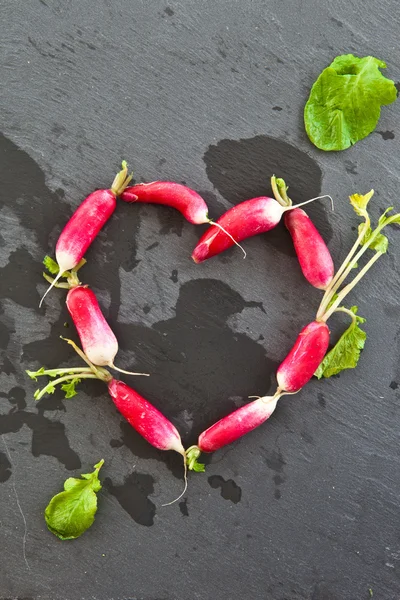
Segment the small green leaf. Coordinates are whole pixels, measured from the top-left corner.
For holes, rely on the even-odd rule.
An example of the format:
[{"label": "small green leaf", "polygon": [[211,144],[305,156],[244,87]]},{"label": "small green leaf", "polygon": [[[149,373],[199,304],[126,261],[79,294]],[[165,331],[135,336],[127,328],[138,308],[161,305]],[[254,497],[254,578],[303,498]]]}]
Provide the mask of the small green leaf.
[{"label": "small green leaf", "polygon": [[205,464],[203,463],[201,463],[196,460],[196,461],[191,464],[191,470],[195,471],[196,472],[205,472]]},{"label": "small green leaf", "polygon": [[46,255],[44,258],[43,263],[45,267],[50,273],[54,275],[58,274],[59,270],[59,267],[56,261],[53,260],[50,256]]},{"label": "small green leaf", "polygon": [[366,216],[367,212],[367,206],[370,200],[374,194],[374,190],[371,191],[364,195],[358,194],[354,194],[349,197],[351,203],[356,213],[360,216]]},{"label": "small green leaf", "polygon": [[[386,253],[388,246],[388,239],[384,234],[379,233],[371,243],[370,240],[373,233],[372,229],[369,227],[366,232],[362,240],[361,241],[361,245],[368,245],[370,249],[374,250],[377,252]],[[364,227],[364,224],[360,224],[358,229],[360,234],[362,228]]]},{"label": "small green leaf", "polygon": [[380,226],[384,226],[389,223],[392,224],[400,224],[400,214],[396,214],[392,216],[387,216],[388,213],[393,210],[393,207],[391,207],[387,209],[386,210],[380,218],[378,222]]},{"label": "small green leaf", "polygon": [[[327,378],[337,374],[346,369],[355,368],[357,365],[361,351],[364,347],[366,338],[366,333],[358,326],[366,320],[357,315],[355,320],[342,335],[335,346],[329,351],[316,371],[315,376],[319,379],[323,377]],[[354,305],[350,310],[356,315],[358,308]]]},{"label": "small green leaf", "polygon": [[381,106],[394,102],[397,97],[397,92],[394,82],[383,75],[380,70],[387,67],[384,62],[372,56],[360,58],[351,54],[347,54],[336,57],[329,67],[324,69],[312,87],[304,112],[305,127],[309,138],[314,145],[323,150],[328,151],[344,150],[370,134],[375,129],[380,117]]},{"label": "small green leaf", "polygon": [[65,398],[71,398],[77,395],[76,389],[76,385],[81,381],[81,379],[77,377],[68,382],[67,382],[62,385],[61,384],[61,388],[65,393]]},{"label": "small green leaf", "polygon": [[393,210],[394,208],[395,207],[390,207],[386,209],[379,219],[378,224],[381,225],[385,224],[387,220],[387,214]]},{"label": "small green leaf", "polygon": [[328,310],[332,305],[333,305],[336,300],[338,296],[338,295],[339,294],[335,293],[329,303],[327,307]]},{"label": "small green leaf", "polygon": [[93,524],[97,508],[97,498],[96,494],[102,487],[97,474],[104,463],[103,459],[94,466],[95,469],[93,473],[81,475],[81,479],[75,478],[70,478],[65,481],[64,486],[64,491],[53,497],[45,510],[45,519],[49,530],[62,540],[75,539],[81,535]]},{"label": "small green leaf", "polygon": [[26,370],[26,372],[30,378],[34,380],[35,381],[37,381],[37,377],[43,375],[45,372],[45,367],[43,367],[38,370],[39,371],[34,372],[29,370]]}]

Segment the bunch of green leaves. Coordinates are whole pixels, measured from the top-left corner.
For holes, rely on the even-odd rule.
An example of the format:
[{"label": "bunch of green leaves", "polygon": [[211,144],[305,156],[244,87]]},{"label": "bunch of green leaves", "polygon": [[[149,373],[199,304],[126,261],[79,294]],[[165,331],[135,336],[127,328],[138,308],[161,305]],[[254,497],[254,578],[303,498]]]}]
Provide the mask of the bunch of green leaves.
[{"label": "bunch of green leaves", "polygon": [[370,134],[376,127],[380,117],[381,106],[389,104],[395,101],[397,97],[397,92],[394,82],[383,75],[380,70],[387,67],[384,62],[372,56],[360,58],[350,54],[337,56],[329,67],[324,69],[312,87],[309,97],[304,110],[304,121],[307,134],[312,143],[321,150],[332,151],[344,150]]},{"label": "bunch of green leaves", "polygon": [[97,493],[102,487],[98,475],[100,469],[104,463],[103,459],[94,466],[94,472],[87,474],[82,474],[80,479],[71,477],[66,480],[64,484],[64,490],[53,497],[46,508],[44,513],[47,526],[51,532],[62,540],[75,539],[81,535],[93,524],[97,508]]},{"label": "bunch of green leaves", "polygon": [[[354,306],[348,309],[341,305],[342,301],[380,256],[386,253],[388,248],[388,238],[380,232],[389,224],[400,224],[400,214],[388,215],[394,209],[388,208],[378,220],[378,224],[373,230],[367,206],[374,193],[372,189],[368,194],[363,195],[357,194],[350,196],[350,201],[357,215],[362,217],[365,221],[358,228],[358,237],[350,252],[336,274],[332,282],[326,291],[316,317],[326,320],[336,311],[344,312],[353,318],[349,327],[342,335],[335,346],[328,352],[315,374],[318,378],[325,377],[330,377],[339,373],[345,369],[356,367],[366,340],[366,333],[359,326],[366,321],[357,314],[358,308]],[[358,268],[359,260],[367,250],[372,250],[375,254],[359,272],[350,283],[340,290],[340,288],[352,270]]]}]

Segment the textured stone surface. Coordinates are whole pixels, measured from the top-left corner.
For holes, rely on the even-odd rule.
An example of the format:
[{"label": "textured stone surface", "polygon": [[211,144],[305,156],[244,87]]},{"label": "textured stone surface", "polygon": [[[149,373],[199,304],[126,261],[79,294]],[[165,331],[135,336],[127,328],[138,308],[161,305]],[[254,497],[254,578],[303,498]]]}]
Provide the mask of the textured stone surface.
[{"label": "textured stone surface", "polygon": [[[238,2],[65,0],[5,1],[2,22],[2,175],[0,260],[1,301],[0,482],[2,567],[0,577],[0,598],[60,600],[231,600],[368,600],[370,587],[378,600],[396,600],[400,594],[399,308],[400,236],[390,230],[391,250],[352,296],[367,319],[368,342],[357,370],[328,381],[313,382],[297,397],[283,400],[268,424],[210,459],[206,475],[191,476],[185,499],[170,507],[160,507],[182,490],[180,458],[152,450],[117,414],[100,382],[82,387],[78,397],[65,402],[56,394],[35,405],[32,397],[36,386],[23,375],[26,368],[79,363],[59,337],[68,321],[62,291],[52,293],[41,310],[37,303],[45,287],[41,277],[41,258],[53,250],[57,235],[74,207],[94,188],[108,186],[123,156],[130,162],[137,180],[170,179],[184,182],[204,194],[213,217],[245,197],[268,192],[271,172],[285,176],[299,201],[326,191],[336,198],[335,214],[325,204],[313,205],[309,211],[328,241],[337,264],[351,243],[356,222],[346,200],[348,193],[376,188],[374,216],[389,204],[398,204],[400,139],[398,104],[385,108],[377,132],[345,153],[323,154],[309,144],[302,125],[302,109],[311,83],[337,53],[372,54],[387,61],[389,76],[400,81],[399,6],[394,0],[335,2]],[[247,261],[235,249],[202,265],[193,265],[189,255],[201,232],[166,207],[122,205],[90,250],[82,277],[95,290],[120,340],[119,364],[152,371],[152,378],[128,380],[178,424],[186,443],[192,443],[203,428],[245,401],[247,395],[268,393],[274,390],[274,371],[300,329],[313,315],[320,296],[302,278],[284,228],[246,242]],[[66,477],[87,470],[103,456],[104,484],[95,525],[79,541],[60,543],[47,530],[41,513]]]}]

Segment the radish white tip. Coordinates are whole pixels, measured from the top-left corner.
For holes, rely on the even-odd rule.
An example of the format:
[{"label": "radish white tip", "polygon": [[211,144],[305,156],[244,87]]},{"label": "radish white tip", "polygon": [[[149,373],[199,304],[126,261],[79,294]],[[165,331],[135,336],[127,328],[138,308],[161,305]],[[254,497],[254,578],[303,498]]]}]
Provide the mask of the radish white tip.
[{"label": "radish white tip", "polygon": [[39,304],[39,308],[41,307],[44,300],[47,295],[57,282],[62,276],[65,271],[61,271],[61,268],[59,272],[42,297]]},{"label": "radish white tip", "polygon": [[184,482],[185,482],[183,491],[182,492],[177,498],[172,501],[168,503],[162,504],[162,507],[169,506],[173,504],[182,498],[185,493],[186,493],[188,485],[187,472],[187,465],[186,454],[183,456],[184,460]]},{"label": "radish white tip", "polygon": [[107,364],[107,366],[114,369],[115,370],[124,374],[132,375],[137,376],[150,376],[150,374],[146,373],[144,373],[130,372],[119,368],[114,365],[115,364],[111,362]]}]

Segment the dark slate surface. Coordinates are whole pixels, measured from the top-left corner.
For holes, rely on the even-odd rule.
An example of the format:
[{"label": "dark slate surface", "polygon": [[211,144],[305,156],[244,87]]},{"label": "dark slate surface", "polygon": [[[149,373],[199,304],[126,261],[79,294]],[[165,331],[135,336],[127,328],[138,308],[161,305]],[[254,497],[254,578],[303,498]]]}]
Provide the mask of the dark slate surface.
[{"label": "dark slate surface", "polygon": [[[51,294],[42,310],[37,305],[45,286],[41,278],[41,257],[53,249],[58,233],[75,206],[93,189],[109,185],[122,157],[128,159],[137,180],[169,179],[183,181],[205,195],[213,217],[244,198],[268,192],[271,172],[286,176],[295,199],[303,200],[324,191],[336,197],[335,214],[323,203],[309,207],[338,264],[353,239],[356,222],[346,200],[349,193],[377,189],[373,214],[398,201],[400,140],[398,104],[384,109],[377,132],[345,153],[323,154],[310,145],[302,127],[302,110],[310,84],[335,55],[346,52],[375,55],[387,61],[391,77],[400,81],[399,6],[395,0],[336,2],[177,2],[36,0],[3,4],[1,247],[0,251],[2,372],[0,398],[1,598],[69,600],[231,600],[368,600],[398,600],[400,595],[399,306],[400,235],[391,230],[392,248],[352,297],[366,318],[369,338],[358,369],[330,381],[312,382],[298,397],[283,399],[270,422],[238,443],[211,457],[206,474],[191,476],[187,496],[173,507],[160,507],[182,490],[180,458],[152,450],[117,414],[100,382],[84,386],[76,399],[64,402],[56,393],[36,406],[32,398],[36,386],[24,376],[24,368],[79,363],[59,337],[68,319],[61,290]],[[248,395],[274,391],[274,371],[301,327],[313,317],[320,295],[303,280],[284,228],[246,242],[247,261],[235,249],[199,267],[190,262],[190,252],[201,232],[169,208],[121,205],[87,255],[89,262],[82,274],[95,291],[121,342],[118,364],[153,371],[150,379],[127,379],[178,424],[186,443],[193,443],[200,430],[245,401]],[[61,543],[48,532],[41,513],[66,477],[86,471],[104,456],[103,485],[96,524],[79,541]]]}]

